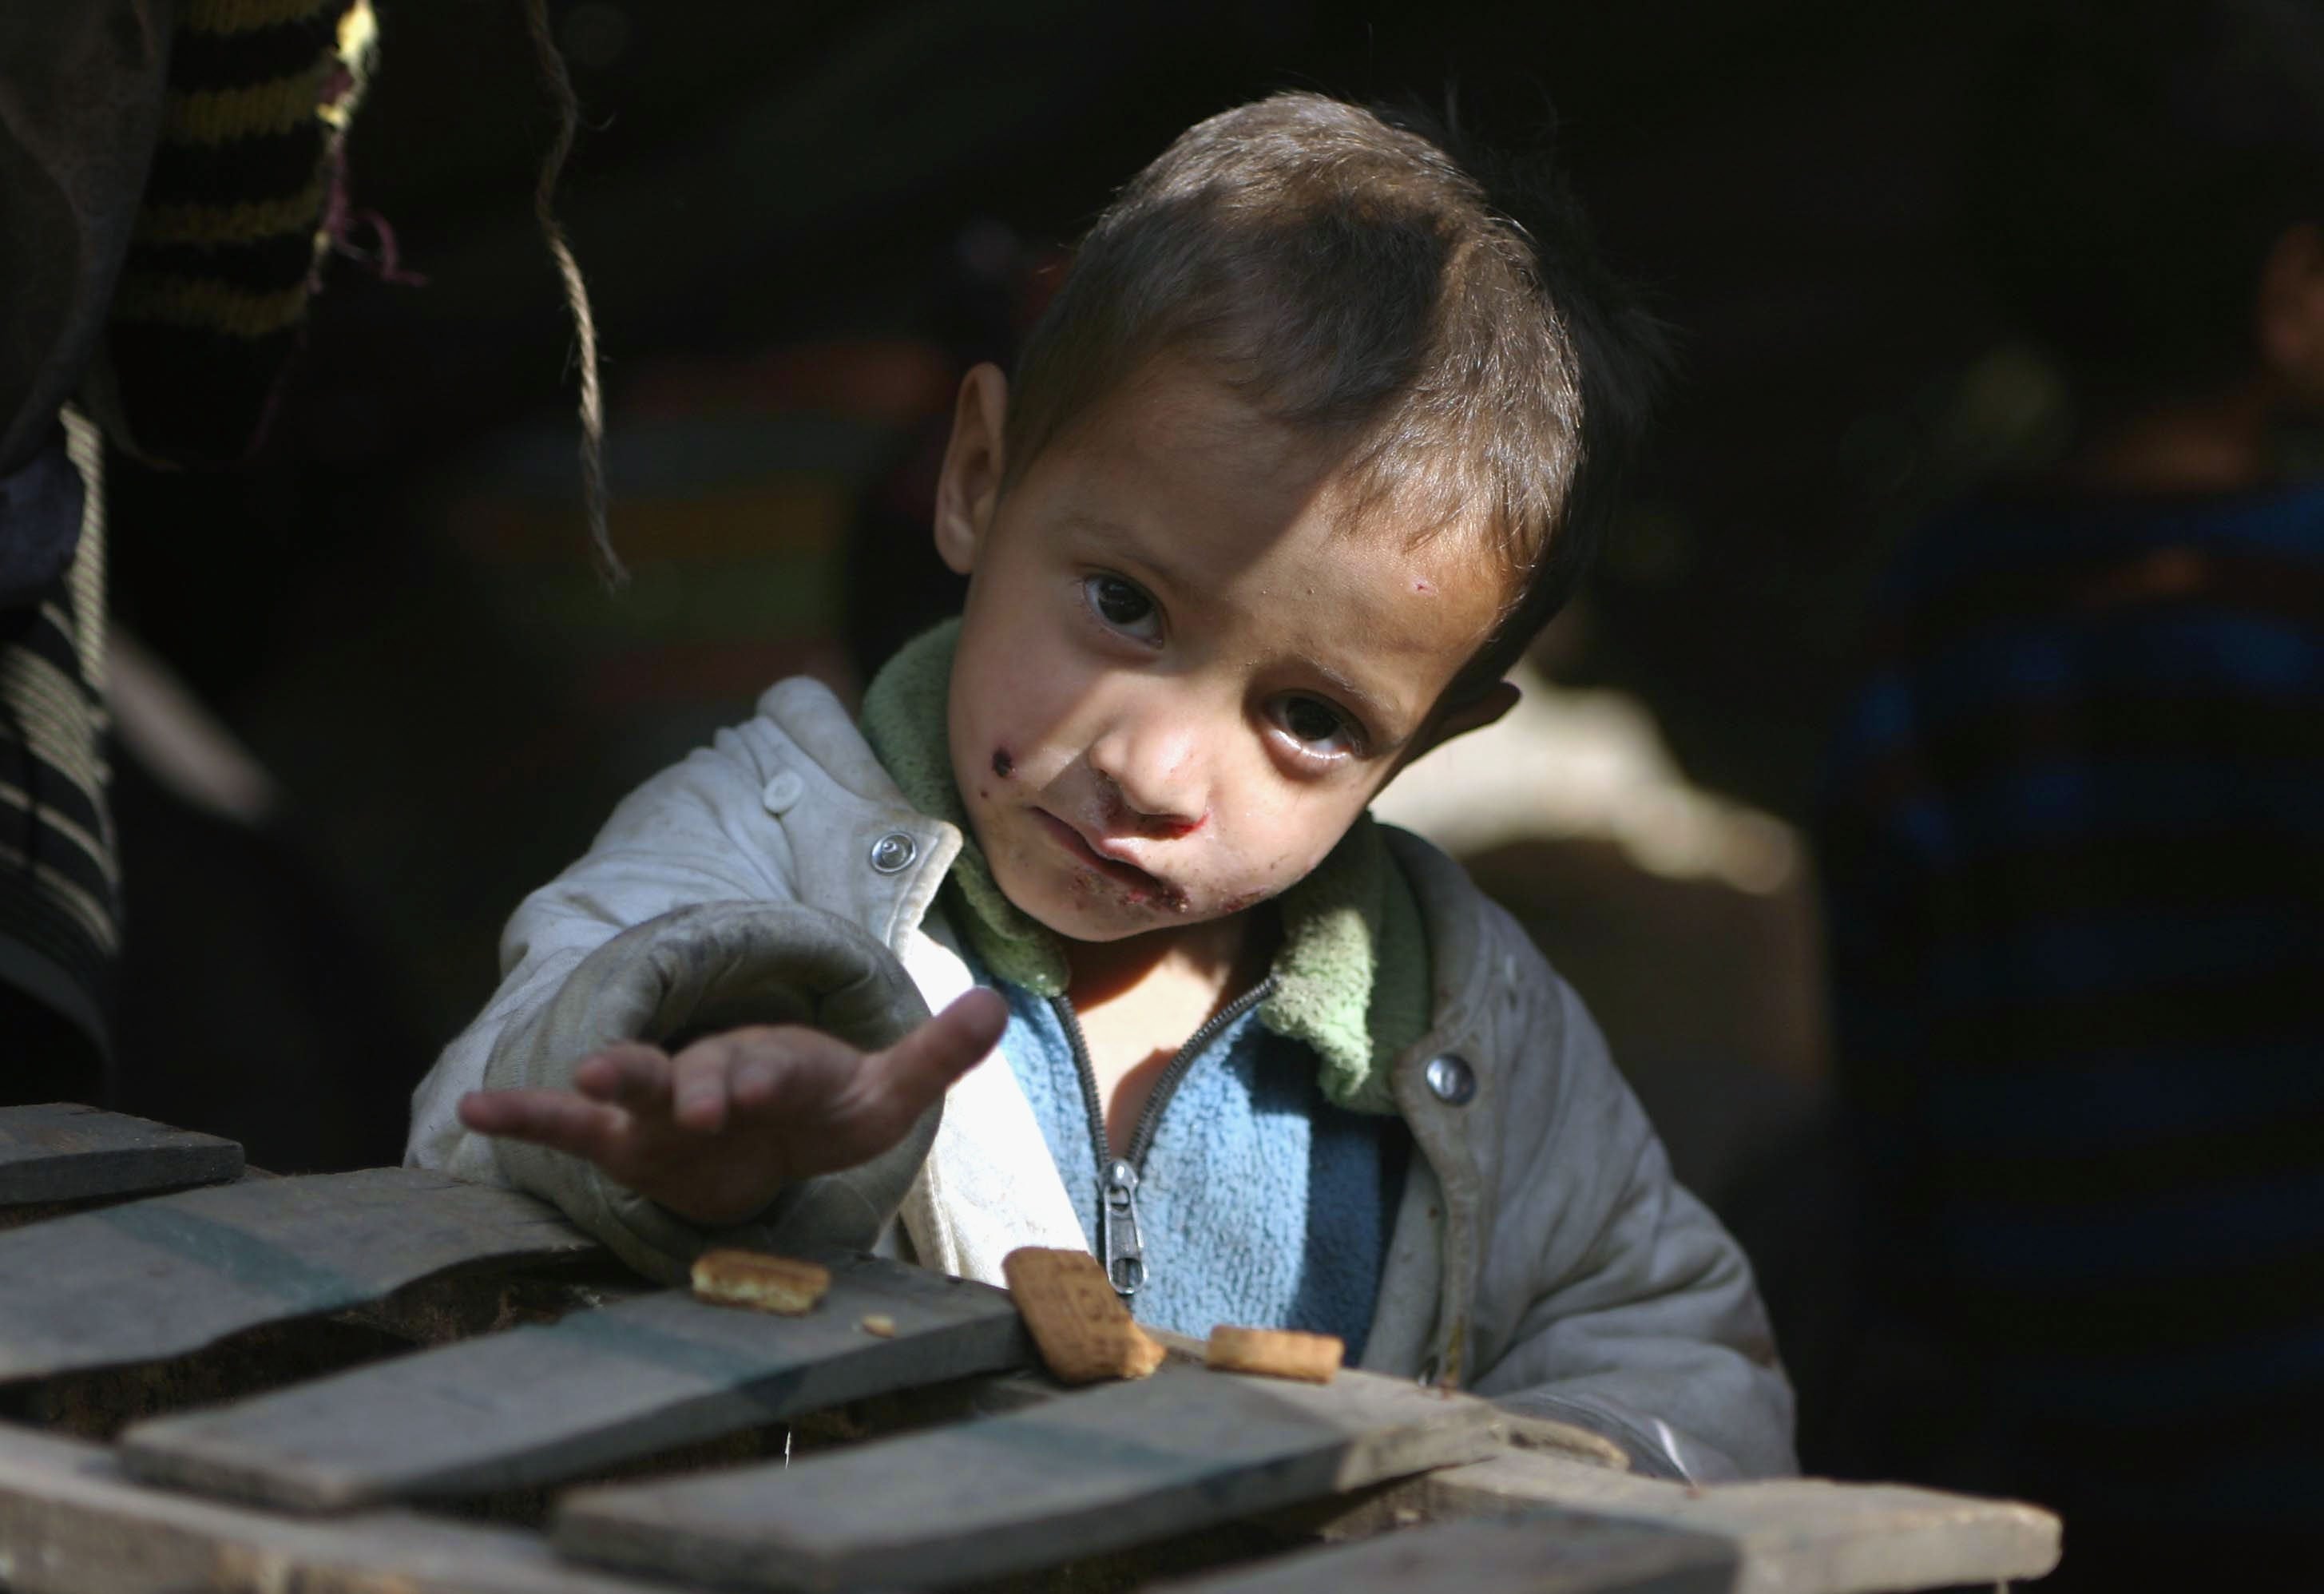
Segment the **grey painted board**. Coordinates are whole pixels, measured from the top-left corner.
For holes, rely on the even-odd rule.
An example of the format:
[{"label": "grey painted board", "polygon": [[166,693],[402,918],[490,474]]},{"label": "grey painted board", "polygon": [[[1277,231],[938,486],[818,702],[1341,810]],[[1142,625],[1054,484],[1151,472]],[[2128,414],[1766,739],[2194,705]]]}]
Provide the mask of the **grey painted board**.
[{"label": "grey painted board", "polygon": [[29,1594],[275,1594],[294,1589],[309,1594],[655,1594],[645,1586],[559,1562],[536,1534],[423,1517],[402,1512],[367,1513],[323,1525],[145,1487],[124,1479],[101,1445],[0,1425],[0,1585]]},{"label": "grey painted board", "polygon": [[235,1142],[78,1104],[50,1103],[0,1107],[0,1206],[71,1202],[225,1182],[239,1176],[244,1166],[243,1148]]},{"label": "grey painted board", "polygon": [[1462,1522],[1397,1532],[1352,1544],[1328,1547],[1166,1586],[1167,1594],[1413,1594],[1416,1590],[1459,1589],[1465,1594],[1730,1594],[1738,1571],[1736,1548],[1718,1538],[1619,1520],[1546,1514],[1520,1519]]},{"label": "grey painted board", "polygon": [[[538,1486],[700,1440],[890,1391],[1030,1365],[1033,1351],[1005,1292],[872,1257],[832,1257],[833,1287],[813,1313],[795,1318],[699,1302],[674,1290],[355,1369],[217,1408],[164,1417],[133,1427],[120,1442],[125,1466],[137,1476],[298,1510],[336,1510],[381,1500]],[[865,1331],[861,1320],[873,1313],[891,1321],[892,1338]]]},{"label": "grey painted board", "polygon": [[1489,1454],[1501,1442],[1499,1414],[1487,1404],[1393,1380],[1351,1376],[1320,1387],[1169,1366],[1148,1379],[1080,1392],[1001,1416],[845,1450],[791,1466],[755,1465],[706,1476],[576,1491],[561,1505],[553,1531],[559,1548],[584,1558],[662,1575],[772,1588],[825,1589],[947,1583],[1031,1571]]},{"label": "grey painted board", "polygon": [[2056,1566],[2060,1553],[2060,1519],[2037,1506],[1901,1486],[1858,1486],[1796,1478],[1696,1488],[1593,1468],[1548,1454],[1512,1452],[1434,1474],[1422,1482],[1420,1508],[1433,1518],[1504,1515],[1548,1507],[1607,1516],[1724,1538],[1736,1546],[1740,1561],[1737,1594],[1868,1594],[1872,1591],[1997,1583],[2041,1577]]},{"label": "grey painted board", "polygon": [[520,1193],[421,1170],[386,1168],[346,1174],[242,1182],[138,1201],[0,1232],[0,1383],[180,1355],[249,1327],[371,1302],[418,1279],[461,1265],[571,1254],[593,1244],[547,1205]]}]

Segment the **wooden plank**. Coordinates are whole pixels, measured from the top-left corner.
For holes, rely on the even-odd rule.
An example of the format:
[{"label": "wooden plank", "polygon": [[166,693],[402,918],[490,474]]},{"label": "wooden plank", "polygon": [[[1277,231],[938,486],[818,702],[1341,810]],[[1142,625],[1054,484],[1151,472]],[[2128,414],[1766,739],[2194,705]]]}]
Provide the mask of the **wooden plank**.
[{"label": "wooden plank", "polygon": [[2058,1517],[2035,1506],[1899,1486],[1847,1485],[1815,1479],[1786,1479],[1696,1488],[1600,1470],[1547,1454],[1510,1453],[1434,1474],[1416,1486],[1417,1508],[1431,1518],[1505,1515],[1552,1507],[1712,1535],[1734,1544],[1741,1562],[1736,1594],[1857,1594],[2035,1579],[2055,1568],[2061,1552]]},{"label": "wooden plank", "polygon": [[639,1571],[758,1587],[820,1589],[947,1583],[1028,1571],[1490,1453],[1501,1442],[1499,1414],[1486,1403],[1360,1373],[1318,1387],[1171,1366],[1142,1381],[1112,1385],[954,1427],[860,1446],[790,1466],[752,1466],[706,1476],[576,1491],[560,1506],[553,1536],[567,1553]]},{"label": "wooden plank", "polygon": [[102,1197],[136,1194],[225,1182],[239,1176],[244,1165],[243,1147],[235,1142],[76,1103],[0,1107],[0,1206],[73,1202]]},{"label": "wooden plank", "polygon": [[[384,1499],[484,1492],[556,1482],[622,1461],[893,1390],[1031,1365],[1033,1350],[1005,1292],[874,1258],[831,1257],[832,1288],[811,1313],[795,1318],[712,1304],[673,1291],[373,1365],[219,1408],[165,1417],[131,1428],[120,1442],[125,1466],[136,1476],[301,1511],[339,1510]],[[887,1319],[887,1336],[862,1328],[866,1315]]]},{"label": "wooden plank", "polygon": [[1603,1518],[1548,1514],[1517,1519],[1471,1521],[1420,1528],[1268,1561],[1258,1565],[1160,1586],[1155,1594],[1408,1594],[1416,1590],[1458,1589],[1464,1594],[1731,1594],[1738,1571],[1738,1553],[1724,1540],[1657,1526]]},{"label": "wooden plank", "polygon": [[462,1265],[575,1253],[593,1244],[548,1206],[522,1194],[415,1169],[384,1168],[354,1173],[238,1183],[129,1202],[0,1233],[0,1383],[184,1354],[247,1328],[375,1300],[417,1279]]},{"label": "wooden plank", "polygon": [[318,1524],[140,1486],[123,1478],[104,1447],[0,1424],[0,1585],[17,1594],[278,1594],[296,1589],[301,1594],[654,1594],[647,1586],[560,1562],[536,1534],[383,1511]]}]

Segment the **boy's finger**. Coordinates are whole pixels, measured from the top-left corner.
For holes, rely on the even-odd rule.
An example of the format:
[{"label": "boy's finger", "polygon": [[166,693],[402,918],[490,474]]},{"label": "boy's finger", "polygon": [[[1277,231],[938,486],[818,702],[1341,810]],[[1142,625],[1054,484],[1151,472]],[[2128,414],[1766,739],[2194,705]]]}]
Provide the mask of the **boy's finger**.
[{"label": "boy's finger", "polygon": [[672,1060],[659,1048],[641,1044],[625,1044],[606,1048],[576,1064],[573,1077],[576,1089],[594,1100],[615,1104],[634,1111],[668,1111],[672,1083]]},{"label": "boy's finger", "polygon": [[615,1154],[626,1115],[618,1109],[595,1102],[567,1092],[546,1090],[512,1090],[473,1092],[460,1099],[457,1114],[465,1126],[478,1133],[521,1139],[602,1163]]},{"label": "boy's finger", "polygon": [[914,1116],[992,1050],[1005,1027],[1008,1017],[1007,1003],[997,992],[979,987],[965,993],[891,1047],[867,1059],[866,1073],[884,1089],[912,1104]]},{"label": "boy's finger", "polygon": [[670,1116],[681,1129],[713,1134],[724,1127],[727,1120],[730,1093],[729,1077],[738,1049],[730,1038],[720,1035],[694,1044],[671,1060]]}]

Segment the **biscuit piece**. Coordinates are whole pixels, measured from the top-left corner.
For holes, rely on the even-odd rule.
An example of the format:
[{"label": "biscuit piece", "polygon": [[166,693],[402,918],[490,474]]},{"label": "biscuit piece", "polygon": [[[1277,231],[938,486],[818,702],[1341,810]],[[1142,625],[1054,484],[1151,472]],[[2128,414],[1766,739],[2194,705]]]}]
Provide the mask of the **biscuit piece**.
[{"label": "biscuit piece", "polygon": [[1336,1336],[1308,1332],[1220,1325],[1213,1329],[1205,1346],[1205,1365],[1213,1369],[1257,1374],[1323,1384],[1331,1382],[1342,1363],[1344,1342]]},{"label": "biscuit piece", "polygon": [[1166,1350],[1133,1321],[1097,1260],[1085,1251],[1022,1247],[1004,1258],[1003,1268],[1012,1296],[1050,1372],[1063,1383],[1079,1385],[1104,1378],[1141,1378],[1152,1373],[1165,1359]]},{"label": "biscuit piece", "polygon": [[895,1321],[891,1316],[882,1313],[870,1313],[860,1318],[858,1326],[863,1331],[879,1338],[893,1338],[897,1331]]},{"label": "biscuit piece", "polygon": [[830,1270],[818,1264],[739,1249],[726,1248],[706,1251],[693,1261],[691,1277],[696,1298],[788,1315],[801,1315],[810,1311],[831,1287]]}]

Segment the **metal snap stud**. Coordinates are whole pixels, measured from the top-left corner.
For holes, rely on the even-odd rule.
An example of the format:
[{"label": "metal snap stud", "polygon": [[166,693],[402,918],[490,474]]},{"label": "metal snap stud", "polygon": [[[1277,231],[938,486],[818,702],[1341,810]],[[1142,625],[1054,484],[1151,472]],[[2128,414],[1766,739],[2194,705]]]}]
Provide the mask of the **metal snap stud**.
[{"label": "metal snap stud", "polygon": [[873,870],[883,874],[895,874],[910,866],[917,857],[918,844],[908,834],[899,831],[888,833],[878,839],[871,849],[870,861]]},{"label": "metal snap stud", "polygon": [[1475,1096],[1477,1086],[1474,1071],[1462,1058],[1445,1054],[1432,1059],[1426,1066],[1425,1078],[1430,1090],[1440,1100],[1451,1105],[1464,1105]]}]

